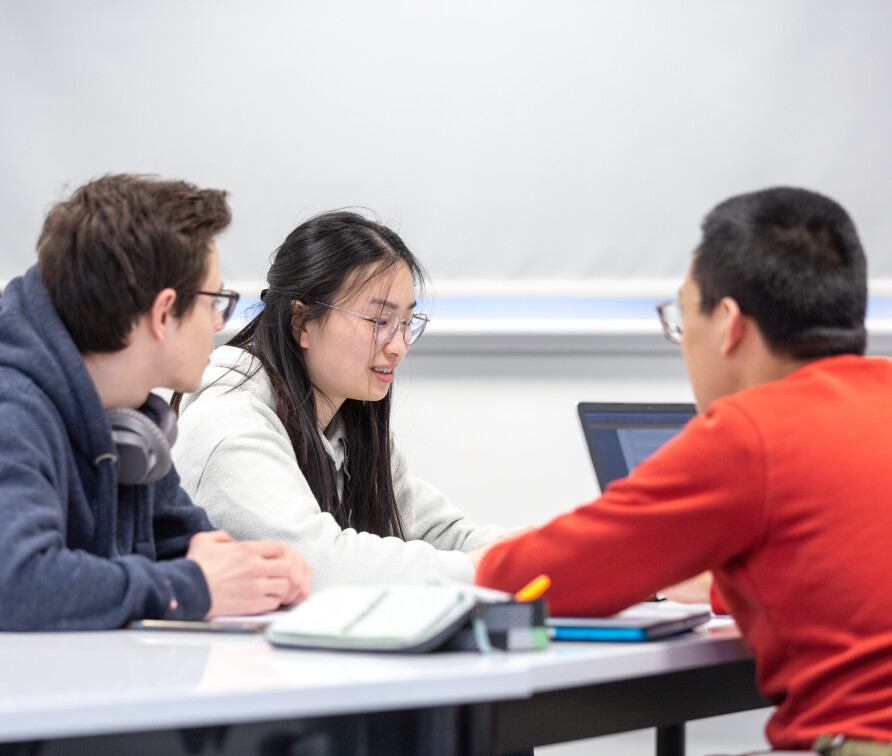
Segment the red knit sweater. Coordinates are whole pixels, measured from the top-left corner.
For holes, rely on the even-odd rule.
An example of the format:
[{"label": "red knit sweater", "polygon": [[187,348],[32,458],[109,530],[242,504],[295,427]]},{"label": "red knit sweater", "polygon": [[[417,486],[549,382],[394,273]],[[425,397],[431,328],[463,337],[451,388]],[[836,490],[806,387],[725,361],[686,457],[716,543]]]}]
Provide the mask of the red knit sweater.
[{"label": "red knit sweater", "polygon": [[806,748],[822,733],[892,741],[892,361],[846,356],[813,362],[780,379],[720,399],[628,477],[609,486],[601,498],[555,520],[535,532],[491,549],[477,572],[478,584],[514,591],[542,572],[552,577],[549,600],[553,615],[609,615],[663,588],[708,569],[756,660],[759,689],[778,707],[767,728],[768,739],[775,748]]}]

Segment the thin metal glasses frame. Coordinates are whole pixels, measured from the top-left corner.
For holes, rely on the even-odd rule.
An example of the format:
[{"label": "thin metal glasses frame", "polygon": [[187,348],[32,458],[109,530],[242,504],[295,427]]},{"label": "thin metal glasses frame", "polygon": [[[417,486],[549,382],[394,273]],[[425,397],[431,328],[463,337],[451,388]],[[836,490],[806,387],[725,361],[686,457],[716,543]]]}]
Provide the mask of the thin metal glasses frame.
[{"label": "thin metal glasses frame", "polygon": [[681,307],[681,302],[698,302],[702,301],[700,297],[689,297],[687,298],[667,301],[656,305],[656,309],[660,320],[665,338],[672,343],[677,344],[681,344],[683,340],[683,317]]},{"label": "thin metal glasses frame", "polygon": [[[316,304],[356,316],[375,324],[373,331],[373,338],[376,344],[383,346],[391,342],[401,324],[406,327],[402,329],[404,343],[409,346],[415,343],[421,336],[430,320],[426,315],[418,313],[407,319],[401,319],[396,313],[388,312],[376,318],[323,302],[315,301]],[[413,321],[421,324],[412,327]],[[386,338],[381,338],[380,333],[385,334]],[[383,326],[386,330],[379,330]]]}]

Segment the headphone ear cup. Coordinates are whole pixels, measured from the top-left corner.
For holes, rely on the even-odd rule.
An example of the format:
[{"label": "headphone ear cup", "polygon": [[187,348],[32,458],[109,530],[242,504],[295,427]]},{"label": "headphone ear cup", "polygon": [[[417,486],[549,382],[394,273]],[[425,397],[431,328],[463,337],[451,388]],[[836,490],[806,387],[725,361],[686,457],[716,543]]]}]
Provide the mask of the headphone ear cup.
[{"label": "headphone ear cup", "polygon": [[169,471],[171,464],[171,446],[177,435],[175,412],[159,396],[150,394],[146,403],[138,410],[127,408],[113,408],[106,411],[117,452],[118,483],[124,485],[144,485],[158,481]]},{"label": "headphone ear cup", "polygon": [[177,418],[177,414],[168,403],[161,397],[153,393],[149,393],[146,401],[138,410],[147,415],[153,419],[158,427],[167,439],[169,446],[173,446],[177,438],[178,431]]}]

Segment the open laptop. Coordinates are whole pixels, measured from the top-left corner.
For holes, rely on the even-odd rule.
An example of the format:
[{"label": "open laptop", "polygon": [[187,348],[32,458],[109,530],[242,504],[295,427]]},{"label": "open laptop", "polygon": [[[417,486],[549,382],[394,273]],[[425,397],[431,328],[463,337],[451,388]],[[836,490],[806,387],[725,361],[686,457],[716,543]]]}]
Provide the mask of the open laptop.
[{"label": "open laptop", "polygon": [[680,431],[697,412],[693,404],[647,403],[605,403],[579,402],[578,412],[599,485],[602,493],[611,481],[627,476],[636,465],[648,457]]},{"label": "open laptop", "polygon": [[[693,404],[665,403],[606,403],[580,402],[578,412],[601,492],[612,481],[627,476],[635,466],[648,457],[678,433],[697,412]],[[609,618],[552,617],[548,620],[551,636],[556,640],[644,641],[684,632],[709,621],[711,615],[707,605],[683,605],[668,601],[648,601],[631,607]]]}]

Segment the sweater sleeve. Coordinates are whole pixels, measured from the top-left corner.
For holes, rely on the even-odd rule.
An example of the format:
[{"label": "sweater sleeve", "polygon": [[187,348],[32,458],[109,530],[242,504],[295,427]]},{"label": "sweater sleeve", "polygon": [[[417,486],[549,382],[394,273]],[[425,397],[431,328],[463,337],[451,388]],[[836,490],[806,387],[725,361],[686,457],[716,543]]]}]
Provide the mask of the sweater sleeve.
[{"label": "sweater sleeve", "polygon": [[714,580],[710,584],[710,592],[709,596],[711,609],[714,614],[719,615],[726,615],[729,613],[725,603],[721,596]]},{"label": "sweater sleeve", "polygon": [[154,485],[153,519],[154,540],[157,558],[163,560],[184,557],[189,547],[192,536],[199,532],[211,530],[213,528],[203,508],[194,505],[186,492],[181,486],[180,478],[173,465],[167,475]]},{"label": "sweater sleeve", "polygon": [[725,402],[705,416],[693,419],[683,431],[626,477],[610,485],[600,499],[559,517],[536,531],[496,547],[484,558],[476,579],[480,584],[514,592],[540,573],[548,574],[552,582],[548,597],[553,615],[609,615],[645,598],[658,590],[728,562],[757,541],[763,529],[765,488],[762,445],[757,432],[745,415]]},{"label": "sweater sleeve", "polygon": [[80,630],[118,628],[133,619],[154,618],[199,619],[205,615],[211,603],[206,584],[198,564],[182,558],[159,564],[143,555],[133,554],[106,557],[69,544],[69,534],[102,528],[93,521],[95,516],[73,492],[77,471],[68,438],[56,415],[31,392],[22,391],[10,402],[0,397],[0,427],[15,430],[0,437],[0,575],[0,629],[14,631],[37,630]]},{"label": "sweater sleeve", "polygon": [[337,583],[414,582],[455,579],[473,582],[474,571],[470,560],[459,551],[442,551],[421,540],[409,541],[341,528],[330,514],[322,511],[301,471],[284,427],[271,408],[244,391],[228,390],[215,394],[211,389],[192,401],[180,418],[180,437],[173,453],[184,487],[196,504],[206,509],[212,523],[240,539],[268,539],[284,541],[299,551],[314,569],[314,588]]},{"label": "sweater sleeve", "polygon": [[504,534],[506,529],[498,526],[479,526],[465,517],[464,513],[454,506],[446,496],[431,484],[411,474],[403,450],[393,441],[392,464],[394,488],[400,513],[409,539],[426,541],[441,550],[459,550],[463,552],[471,551]]}]

